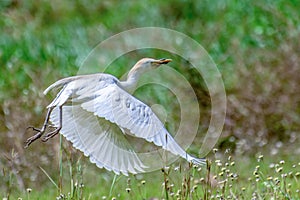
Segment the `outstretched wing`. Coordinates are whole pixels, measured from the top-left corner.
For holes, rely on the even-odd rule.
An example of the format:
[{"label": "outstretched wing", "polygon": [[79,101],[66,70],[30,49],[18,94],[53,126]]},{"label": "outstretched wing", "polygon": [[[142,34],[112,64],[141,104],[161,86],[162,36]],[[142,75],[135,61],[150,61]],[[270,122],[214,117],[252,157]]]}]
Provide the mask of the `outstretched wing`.
[{"label": "outstretched wing", "polygon": [[151,108],[139,100],[135,98],[117,85],[115,82],[100,89],[92,88],[88,90],[83,89],[77,91],[75,97],[73,98],[73,102],[82,102],[81,107],[87,111],[91,112],[98,116],[106,119],[124,129],[130,131],[134,136],[142,138],[154,143],[155,145],[160,146],[164,149],[169,151],[174,154],[182,157],[191,162],[198,164],[205,164],[205,160],[195,158],[186,153],[177,143],[171,135],[167,131],[162,123],[151,109]]},{"label": "outstretched wing", "polygon": [[[102,118],[102,119],[87,111],[81,108],[80,105],[66,105],[62,107],[63,111],[62,121],[63,123],[60,133],[66,137],[66,139],[72,142],[74,147],[78,149],[84,153],[84,155],[89,157],[91,162],[96,164],[100,168],[105,168],[110,171],[112,170],[117,174],[123,173],[127,176],[129,172],[134,174],[143,172],[146,167],[143,164],[127,141],[120,129],[114,124]],[[50,120],[55,126],[59,126],[59,112],[58,107],[55,107],[50,116]]]},{"label": "outstretched wing", "polygon": [[62,87],[62,89],[48,107],[55,107],[50,116],[50,120],[55,126],[59,126],[59,111],[57,107],[62,106],[63,111],[61,132],[68,140],[72,142],[74,147],[82,151],[85,155],[90,157],[91,162],[95,163],[99,167],[114,171],[116,174],[123,173],[123,174],[144,172],[147,168],[131,147],[122,133],[128,133],[151,142],[176,155],[178,155],[196,164],[205,164],[205,160],[193,157],[186,153],[176,142],[164,127],[158,118],[147,105],[135,98],[120,87],[116,78],[110,75],[104,74],[95,74],[93,75],[88,75],[72,77],[60,80],[47,88],[45,92],[57,87]]}]

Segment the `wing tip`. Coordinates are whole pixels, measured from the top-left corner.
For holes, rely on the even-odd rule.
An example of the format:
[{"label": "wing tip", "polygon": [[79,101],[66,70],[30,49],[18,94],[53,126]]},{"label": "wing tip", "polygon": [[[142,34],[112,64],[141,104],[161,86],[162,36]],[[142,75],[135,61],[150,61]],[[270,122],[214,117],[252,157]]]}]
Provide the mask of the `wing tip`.
[{"label": "wing tip", "polygon": [[206,159],[204,158],[195,158],[193,157],[190,161],[191,163],[199,166],[206,166]]}]

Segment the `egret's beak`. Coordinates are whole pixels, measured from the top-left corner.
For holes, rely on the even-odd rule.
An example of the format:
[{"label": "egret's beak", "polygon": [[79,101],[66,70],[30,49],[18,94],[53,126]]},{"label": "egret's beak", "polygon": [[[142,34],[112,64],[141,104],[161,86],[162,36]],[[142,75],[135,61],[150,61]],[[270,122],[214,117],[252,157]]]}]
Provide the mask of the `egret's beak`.
[{"label": "egret's beak", "polygon": [[171,59],[167,59],[164,58],[154,61],[154,63],[159,65],[164,64],[166,64],[172,61]]}]

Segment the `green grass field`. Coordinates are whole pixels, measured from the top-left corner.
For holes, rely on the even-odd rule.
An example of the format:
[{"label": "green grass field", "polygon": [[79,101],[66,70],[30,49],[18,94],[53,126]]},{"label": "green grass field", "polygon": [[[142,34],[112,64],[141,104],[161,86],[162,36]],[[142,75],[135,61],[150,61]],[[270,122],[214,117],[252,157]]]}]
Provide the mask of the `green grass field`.
[{"label": "green grass field", "polygon": [[[300,183],[300,162],[296,163],[293,158],[283,158],[283,160],[271,159],[259,153],[254,158],[235,157],[225,153],[222,158],[218,159],[220,155],[217,151],[211,157],[208,169],[189,165],[183,162],[178,162],[160,171],[137,175],[125,176],[114,176],[113,173],[108,173],[103,170],[97,169],[85,160],[78,157],[72,161],[67,161],[63,162],[64,167],[62,177],[63,177],[61,189],[57,184],[59,177],[59,172],[47,181],[41,189],[33,188],[27,188],[25,192],[19,192],[11,191],[11,198],[16,199],[21,196],[24,199],[63,199],[296,199],[300,198],[300,193],[299,189]],[[46,171],[44,176],[48,176]],[[94,180],[96,176],[98,180]]]},{"label": "green grass field", "polygon": [[[186,1],[182,0],[170,1],[94,1],[35,1],[1,0],[0,5],[0,163],[0,196],[4,199],[173,199],[300,199],[300,140],[299,136],[300,128],[300,41],[300,4],[297,0],[255,1],[236,1],[232,0],[220,1]],[[83,60],[98,43],[118,33],[129,29],[149,26],[165,27],[184,33],[200,43],[207,51],[215,62],[222,75],[227,95],[227,113],[222,135],[216,146],[217,151],[209,154],[209,169],[194,167],[181,160],[161,171],[133,176],[117,176],[93,165],[81,153],[76,151],[64,139],[60,146],[59,136],[46,143],[35,142],[28,150],[23,148],[24,142],[29,135],[24,133],[29,124],[38,127],[42,125],[46,112],[45,108],[54,97],[54,93],[43,97],[42,91],[49,85],[58,79],[76,74]],[[210,118],[210,99],[204,81],[190,69],[185,69],[176,64],[184,62],[180,57],[174,56],[174,68],[188,79],[196,94],[200,104],[201,115],[199,133],[207,130]],[[107,71],[119,77],[128,70],[126,66],[130,66],[142,57],[161,57],[166,52],[155,50],[131,52],[118,59]],[[158,102],[173,111],[177,108],[176,102],[161,95],[161,91],[152,89],[147,91],[138,91],[136,95],[144,100],[151,96],[151,102]],[[194,154],[198,153],[199,143],[194,142],[188,151]],[[168,125],[170,129],[176,129],[176,123]],[[177,115],[171,117],[176,122]],[[198,136],[195,141],[199,141],[202,137]],[[121,66],[117,70],[113,66]]]}]

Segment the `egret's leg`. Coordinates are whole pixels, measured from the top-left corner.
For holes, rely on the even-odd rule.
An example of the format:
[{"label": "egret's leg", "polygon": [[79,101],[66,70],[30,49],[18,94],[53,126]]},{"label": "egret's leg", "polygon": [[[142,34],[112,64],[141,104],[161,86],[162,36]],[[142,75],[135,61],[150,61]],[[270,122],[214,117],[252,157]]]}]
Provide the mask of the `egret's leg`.
[{"label": "egret's leg", "polygon": [[53,137],[58,134],[62,127],[62,106],[59,106],[59,125],[60,126],[56,127],[56,129],[46,134],[44,138],[42,138],[42,141],[45,142],[49,139]]},{"label": "egret's leg", "polygon": [[26,140],[25,144],[25,148],[26,148],[33,142],[39,138],[43,135],[48,125],[49,120],[50,116],[51,113],[54,108],[55,107],[50,107],[48,110],[44,123],[41,129],[37,129],[37,128],[31,126],[26,129],[26,130],[31,129],[36,132],[37,132],[36,134]]}]

